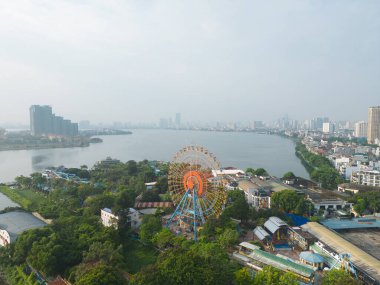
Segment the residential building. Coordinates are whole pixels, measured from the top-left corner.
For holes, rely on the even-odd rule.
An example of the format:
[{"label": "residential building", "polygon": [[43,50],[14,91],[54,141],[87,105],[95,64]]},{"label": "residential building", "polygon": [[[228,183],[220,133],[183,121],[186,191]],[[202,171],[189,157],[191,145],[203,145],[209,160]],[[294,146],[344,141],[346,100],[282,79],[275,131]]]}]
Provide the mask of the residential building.
[{"label": "residential building", "polygon": [[[117,228],[118,226],[118,222],[119,218],[118,216],[113,214],[111,209],[107,208],[105,208],[101,210],[101,218],[102,224],[106,227],[112,227]],[[139,228],[142,222],[142,218],[140,212],[133,208],[129,208],[128,216],[128,220],[130,223],[131,229],[135,229]]]},{"label": "residential building", "polygon": [[242,180],[238,182],[238,185],[239,189],[243,190],[244,192],[247,203],[251,205],[257,209],[266,209],[270,208],[271,199],[269,193],[267,193],[264,189],[260,188],[253,183],[248,180]]},{"label": "residential building", "polygon": [[118,216],[117,216],[113,214],[111,209],[107,208],[105,208],[101,210],[101,218],[102,224],[106,227],[113,227],[117,228],[118,220]]},{"label": "residential building", "polygon": [[342,209],[346,207],[352,207],[352,203],[349,203],[339,198],[322,198],[310,197],[309,195],[308,200],[310,200],[314,206],[315,210],[326,210],[328,209],[333,210],[337,210]]},{"label": "residential building", "polygon": [[317,240],[313,235],[305,231],[304,231],[299,227],[290,227],[288,231],[288,239],[291,244],[300,248],[303,250],[309,250],[310,245],[314,244]]},{"label": "residential building", "polygon": [[271,204],[270,204],[271,199],[269,195],[265,190],[261,189],[247,189],[249,190],[245,191],[244,190],[247,202],[255,208],[258,209],[269,209]]},{"label": "residential building", "polygon": [[51,134],[52,132],[52,117],[53,115],[51,106],[43,105],[45,106],[36,105],[32,105],[30,108],[30,121],[31,133],[33,136],[40,135],[44,135]]},{"label": "residential building", "polygon": [[34,136],[46,136],[50,135],[63,136],[78,136],[78,124],[65,119],[52,113],[52,107],[46,105],[42,106],[38,105],[32,105],[30,108],[30,124],[31,134]]},{"label": "residential building", "polygon": [[181,113],[176,113],[175,120],[175,124],[178,129],[181,125]]},{"label": "residential building", "polygon": [[367,135],[368,143],[372,144],[376,144],[376,140],[379,144],[380,136],[380,106],[375,106],[377,107],[370,107],[368,113],[368,133]]},{"label": "residential building", "polygon": [[323,133],[334,133],[335,129],[334,128],[334,124],[330,122],[324,122],[323,125]]},{"label": "residential building", "polygon": [[351,182],[356,184],[363,185],[379,187],[380,185],[380,171],[374,170],[362,170],[364,171],[359,171],[352,174],[351,177]]},{"label": "residential building", "polygon": [[366,138],[367,137],[368,125],[366,122],[362,121],[355,123],[355,137],[362,137]]}]

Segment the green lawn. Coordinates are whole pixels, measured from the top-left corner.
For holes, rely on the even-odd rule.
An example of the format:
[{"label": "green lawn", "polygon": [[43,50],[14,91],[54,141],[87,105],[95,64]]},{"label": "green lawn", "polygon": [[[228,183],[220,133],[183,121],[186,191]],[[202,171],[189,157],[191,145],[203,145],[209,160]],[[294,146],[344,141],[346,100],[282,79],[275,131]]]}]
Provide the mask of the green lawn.
[{"label": "green lawn", "polygon": [[33,191],[29,189],[10,189],[9,187],[5,186],[0,186],[0,192],[7,196],[13,201],[17,203],[23,208],[27,210],[33,211],[38,209],[39,205],[46,200],[46,197],[39,193]]},{"label": "green lawn", "polygon": [[137,273],[143,267],[155,263],[156,260],[159,253],[157,250],[152,247],[143,245],[143,244],[137,241],[130,241],[130,245],[125,251],[126,266],[125,270],[131,274]]}]

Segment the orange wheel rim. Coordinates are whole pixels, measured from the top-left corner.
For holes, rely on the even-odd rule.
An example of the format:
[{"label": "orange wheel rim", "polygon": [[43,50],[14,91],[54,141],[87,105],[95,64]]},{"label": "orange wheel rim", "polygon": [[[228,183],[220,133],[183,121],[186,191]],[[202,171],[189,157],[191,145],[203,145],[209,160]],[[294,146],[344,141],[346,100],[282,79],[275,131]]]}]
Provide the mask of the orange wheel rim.
[{"label": "orange wheel rim", "polygon": [[196,185],[197,191],[197,195],[200,196],[203,194],[203,183],[202,174],[197,171],[189,171],[184,175],[183,179],[183,183],[186,190],[188,189],[193,190]]}]

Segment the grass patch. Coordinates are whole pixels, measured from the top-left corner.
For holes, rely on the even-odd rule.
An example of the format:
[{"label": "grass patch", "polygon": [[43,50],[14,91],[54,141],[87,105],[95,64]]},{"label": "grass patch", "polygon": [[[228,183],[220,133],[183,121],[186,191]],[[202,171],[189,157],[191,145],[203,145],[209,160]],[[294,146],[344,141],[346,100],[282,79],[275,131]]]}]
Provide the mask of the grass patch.
[{"label": "grass patch", "polygon": [[128,247],[125,252],[125,257],[126,261],[125,264],[125,268],[130,274],[134,274],[141,270],[145,266],[155,263],[159,253],[154,247],[146,246],[140,242],[136,241],[130,241],[130,245]]},{"label": "grass patch", "polygon": [[5,186],[0,186],[0,192],[7,196],[8,197],[13,201],[19,204],[23,209],[31,211],[34,211],[38,209],[41,203],[42,203],[46,200],[45,196],[39,193],[33,191],[29,189],[10,189],[9,187]]}]

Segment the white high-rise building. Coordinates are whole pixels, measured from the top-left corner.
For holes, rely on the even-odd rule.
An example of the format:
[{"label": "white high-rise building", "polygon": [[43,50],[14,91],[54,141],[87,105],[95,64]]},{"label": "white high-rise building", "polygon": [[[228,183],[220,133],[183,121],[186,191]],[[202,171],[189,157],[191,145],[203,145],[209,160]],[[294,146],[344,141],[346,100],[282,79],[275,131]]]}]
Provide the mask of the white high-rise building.
[{"label": "white high-rise building", "polygon": [[323,133],[334,133],[335,129],[334,131],[334,124],[330,122],[327,122],[323,123]]},{"label": "white high-rise building", "polygon": [[372,144],[375,143],[380,140],[380,106],[376,106],[378,107],[371,107],[369,108],[368,117],[368,143]]},{"label": "white high-rise building", "polygon": [[355,137],[367,137],[368,124],[366,122],[362,121],[355,123]]}]

